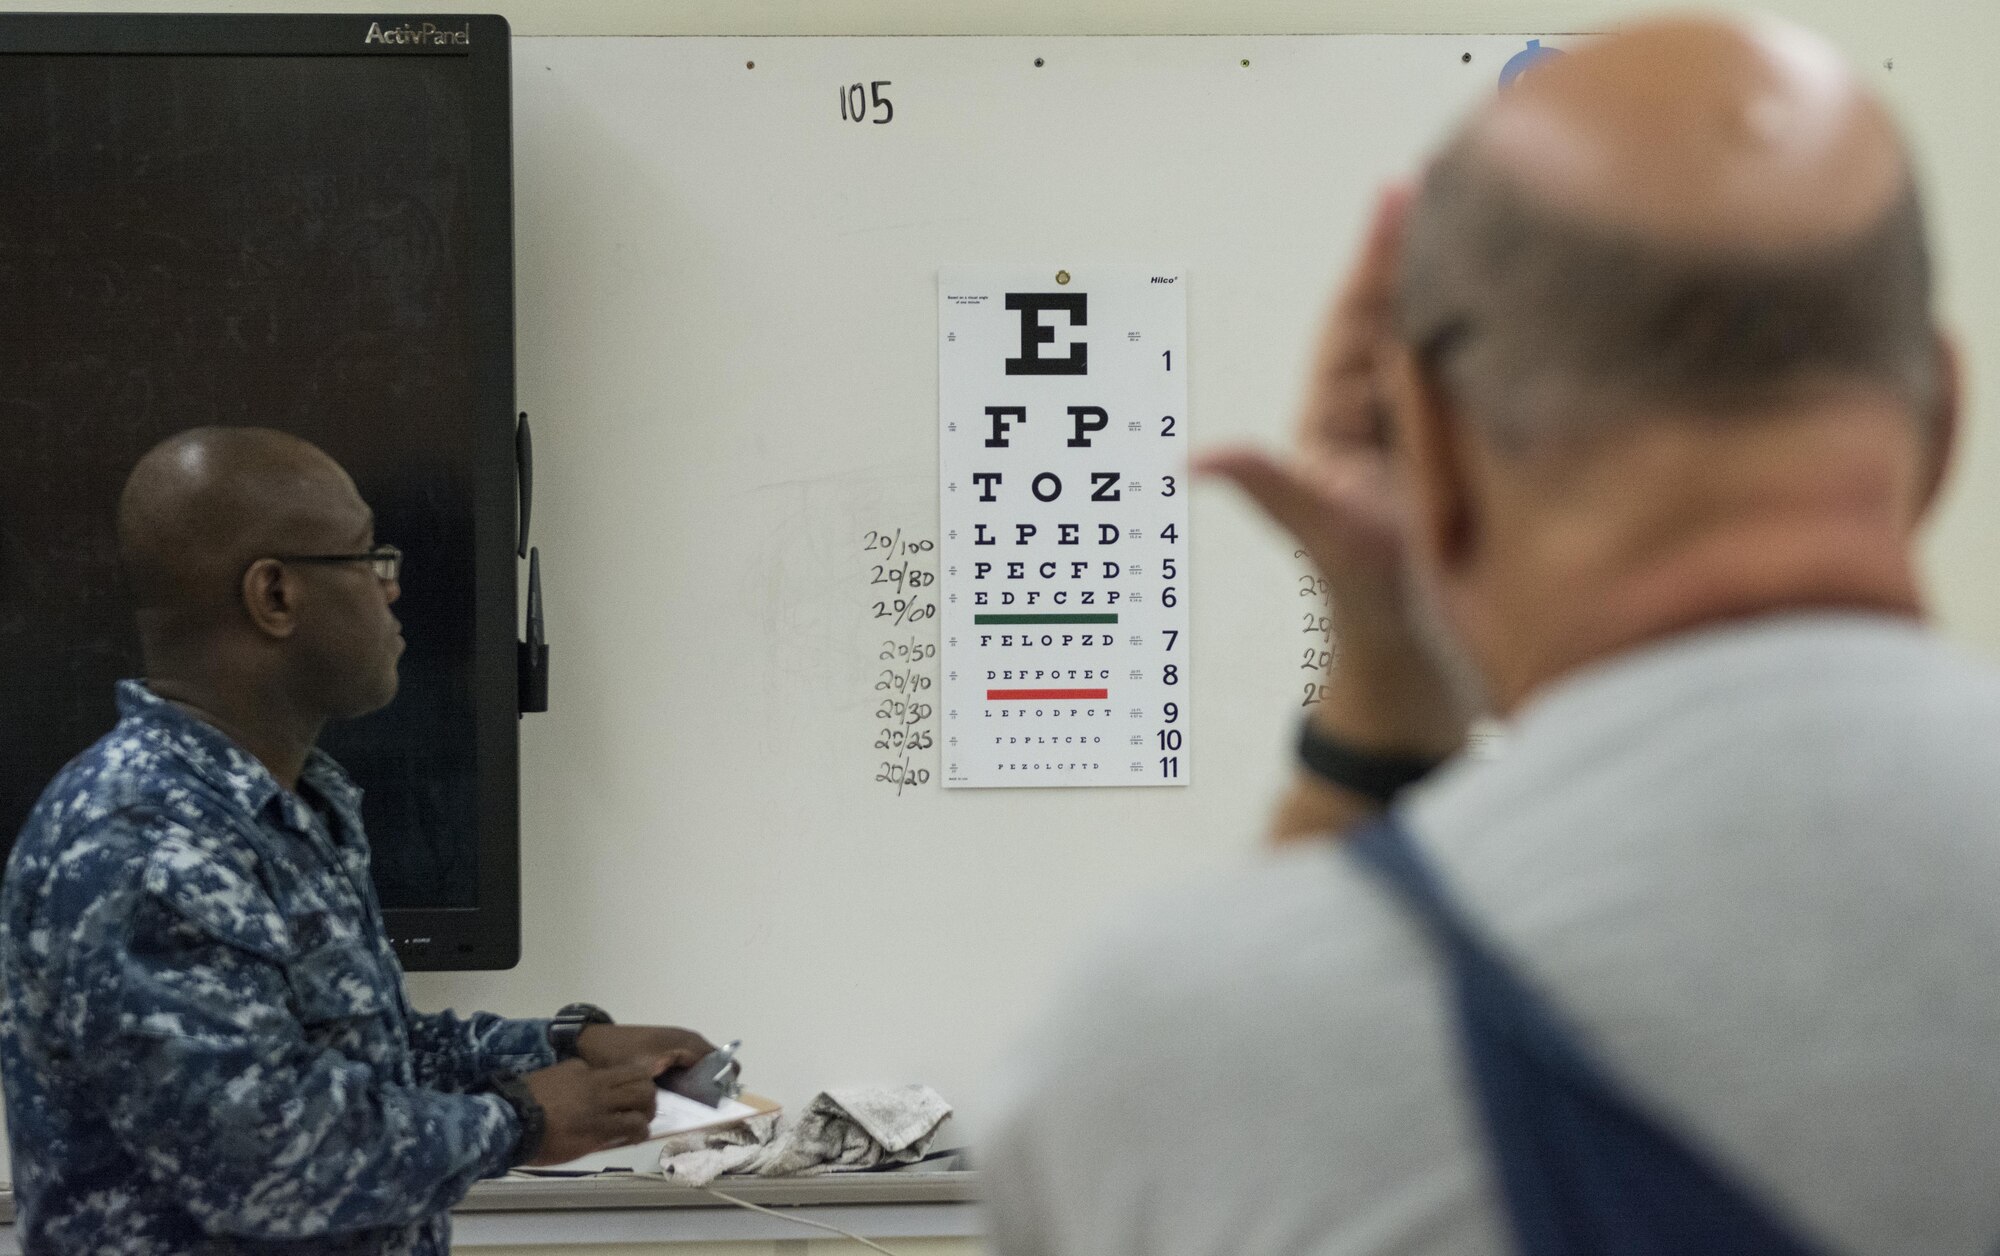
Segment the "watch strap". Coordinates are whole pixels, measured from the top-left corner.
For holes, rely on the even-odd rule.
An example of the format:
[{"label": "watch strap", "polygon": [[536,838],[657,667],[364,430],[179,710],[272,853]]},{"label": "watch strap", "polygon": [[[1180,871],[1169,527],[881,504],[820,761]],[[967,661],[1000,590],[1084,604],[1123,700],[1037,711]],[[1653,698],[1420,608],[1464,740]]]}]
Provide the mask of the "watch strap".
[{"label": "watch strap", "polygon": [[1297,748],[1300,761],[1309,772],[1331,785],[1387,806],[1403,789],[1431,774],[1443,761],[1429,756],[1373,752],[1360,749],[1320,730],[1309,716],[1302,724]]},{"label": "watch strap", "polygon": [[614,1023],[612,1016],[602,1008],[593,1004],[577,1002],[563,1006],[551,1021],[548,1032],[549,1040],[558,1061],[574,1058],[579,1054],[579,1041],[583,1029],[589,1025]]}]

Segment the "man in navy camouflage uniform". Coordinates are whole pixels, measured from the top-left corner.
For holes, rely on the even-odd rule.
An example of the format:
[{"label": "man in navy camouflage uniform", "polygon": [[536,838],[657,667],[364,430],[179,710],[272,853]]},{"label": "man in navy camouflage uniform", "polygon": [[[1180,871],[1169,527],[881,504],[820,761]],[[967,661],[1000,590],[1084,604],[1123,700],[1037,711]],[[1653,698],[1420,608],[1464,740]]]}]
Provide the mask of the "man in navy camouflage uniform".
[{"label": "man in navy camouflage uniform", "polygon": [[0,890],[0,1039],[21,1242],[28,1253],[446,1253],[449,1209],[476,1180],[524,1163],[553,1163],[644,1137],[658,1071],[696,1061],[710,1045],[690,1031],[593,1023],[566,1036],[560,1064],[547,1021],[418,1013],[409,1005],[372,884],[356,786],[313,742],[326,719],[359,716],[391,700],[403,639],[389,605],[399,596],[400,554],[375,542],[372,515],[341,468],[309,443],[261,429],[198,429],[165,441],[135,467],[119,506],[120,547],[137,603],[148,678],[119,686],[120,723],[54,779],[23,829]]}]

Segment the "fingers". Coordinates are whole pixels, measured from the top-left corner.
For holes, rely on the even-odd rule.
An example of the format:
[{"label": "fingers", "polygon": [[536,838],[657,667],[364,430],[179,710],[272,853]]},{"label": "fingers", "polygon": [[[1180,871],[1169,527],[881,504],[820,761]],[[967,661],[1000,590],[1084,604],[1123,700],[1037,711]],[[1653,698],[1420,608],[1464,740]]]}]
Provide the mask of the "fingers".
[{"label": "fingers", "polygon": [[639,1113],[649,1120],[656,1108],[657,1088],[654,1083],[657,1060],[639,1060],[594,1069],[592,1079],[596,1104],[602,1110],[614,1113]]},{"label": "fingers", "polygon": [[650,1115],[623,1112],[610,1115],[599,1126],[605,1140],[599,1150],[603,1150],[630,1145],[645,1141],[650,1127]]},{"label": "fingers", "polygon": [[673,1067],[683,1067],[694,1063],[715,1050],[716,1046],[699,1033],[679,1027],[666,1027],[657,1030],[656,1045],[665,1052],[673,1054]]},{"label": "fingers", "polygon": [[1306,442],[1379,443],[1384,435],[1374,376],[1391,331],[1403,238],[1413,192],[1400,184],[1384,190],[1352,269],[1337,294],[1325,328],[1300,422],[1301,436]]},{"label": "fingers", "polygon": [[692,1066],[708,1055],[713,1048],[701,1049],[690,1047],[676,1049],[667,1054],[665,1068],[683,1068]]},{"label": "fingers", "polygon": [[1254,448],[1216,450],[1203,455],[1196,462],[1197,473],[1218,475],[1235,484],[1281,527],[1301,541],[1314,541],[1326,525],[1322,504],[1310,484],[1290,465]]},{"label": "fingers", "polygon": [[1392,307],[1404,233],[1414,190],[1409,184],[1391,184],[1381,190],[1357,258],[1337,297],[1334,318],[1359,321],[1383,317]]},{"label": "fingers", "polygon": [[601,1092],[605,1103],[615,1110],[643,1112],[649,1116],[655,1111],[658,1089],[650,1078],[641,1077],[609,1085]]},{"label": "fingers", "polygon": [[1401,604],[1402,560],[1407,544],[1407,517],[1400,493],[1380,454],[1277,458],[1251,446],[1210,451],[1196,461],[1198,471],[1229,480],[1275,523],[1301,545],[1315,567],[1331,584],[1334,611],[1345,621],[1375,618],[1378,613],[1392,613]]},{"label": "fingers", "polygon": [[595,1125],[607,1148],[633,1144],[646,1138],[657,1104],[657,1089],[653,1082],[655,1060],[642,1060],[598,1069],[595,1079],[598,1085],[597,1098],[600,1109]]},{"label": "fingers", "polygon": [[601,1080],[607,1085],[620,1085],[636,1080],[642,1080],[648,1082],[666,1067],[661,1056],[651,1056],[599,1067],[598,1072]]}]

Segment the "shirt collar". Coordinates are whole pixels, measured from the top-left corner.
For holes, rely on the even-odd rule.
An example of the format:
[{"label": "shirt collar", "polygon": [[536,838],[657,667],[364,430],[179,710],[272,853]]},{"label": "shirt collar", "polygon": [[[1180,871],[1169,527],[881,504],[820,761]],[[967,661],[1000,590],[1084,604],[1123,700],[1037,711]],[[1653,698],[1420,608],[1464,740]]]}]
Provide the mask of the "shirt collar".
[{"label": "shirt collar", "polygon": [[[142,733],[187,764],[196,777],[228,796],[248,814],[257,815],[275,799],[282,799],[283,814],[300,829],[308,827],[304,807],[294,792],[284,790],[263,763],[214,726],[155,693],[141,680],[122,680],[117,685],[117,703],[121,720],[139,725]],[[332,757],[315,747],[310,751],[300,777],[337,807],[351,814],[359,809],[360,791]]]},{"label": "shirt collar", "polygon": [[335,759],[315,746],[310,752],[301,772],[301,783],[309,785],[337,809],[344,818],[351,818],[359,813],[363,792]]}]

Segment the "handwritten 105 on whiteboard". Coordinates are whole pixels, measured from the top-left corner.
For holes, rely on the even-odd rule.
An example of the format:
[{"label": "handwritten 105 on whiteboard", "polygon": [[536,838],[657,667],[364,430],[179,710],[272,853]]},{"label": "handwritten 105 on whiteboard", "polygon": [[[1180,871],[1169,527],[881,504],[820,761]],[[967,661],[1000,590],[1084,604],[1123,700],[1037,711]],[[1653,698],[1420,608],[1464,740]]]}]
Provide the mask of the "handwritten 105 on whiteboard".
[{"label": "handwritten 105 on whiteboard", "polygon": [[947,787],[1182,786],[1191,776],[1185,272],[1179,270],[1050,266],[946,266],[939,276],[942,783]]}]

